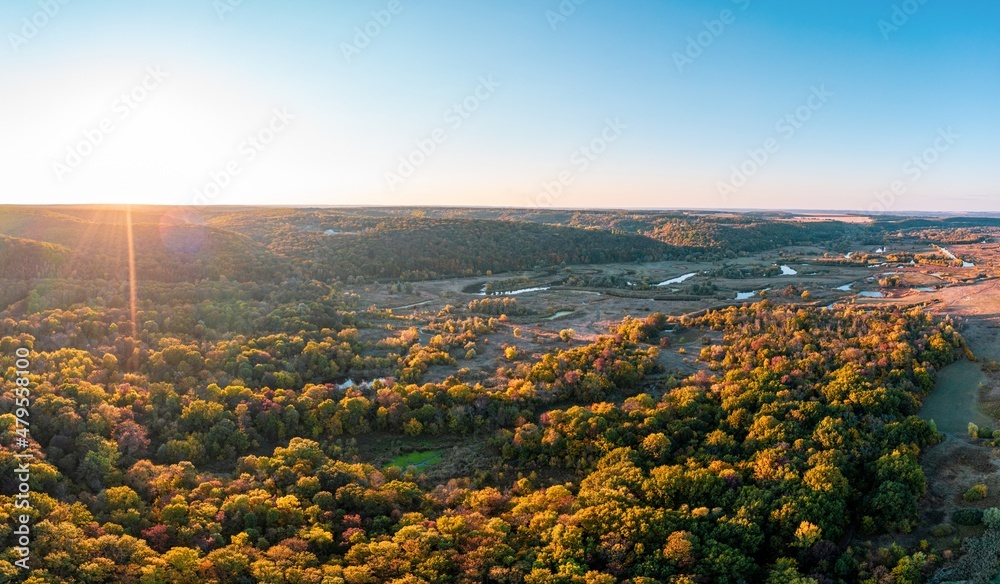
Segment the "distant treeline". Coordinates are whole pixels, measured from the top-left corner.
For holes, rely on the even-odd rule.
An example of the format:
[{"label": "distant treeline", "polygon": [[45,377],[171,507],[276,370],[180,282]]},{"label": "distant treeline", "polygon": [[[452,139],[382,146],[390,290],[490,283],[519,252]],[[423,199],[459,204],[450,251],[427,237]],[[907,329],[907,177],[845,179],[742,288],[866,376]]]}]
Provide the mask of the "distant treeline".
[{"label": "distant treeline", "polygon": [[[181,212],[164,208],[141,208],[133,213],[136,262],[139,280],[171,282],[228,279],[237,281],[280,282],[287,278],[356,281],[408,281],[543,269],[572,264],[649,262],[662,260],[718,261],[791,245],[822,245],[834,251],[849,251],[860,245],[881,245],[895,237],[912,236],[945,243],[979,240],[993,233],[1000,220],[984,218],[933,219],[881,218],[867,225],[835,221],[797,222],[779,214],[751,214],[609,211],[433,209],[203,209]],[[123,210],[43,209],[4,207],[0,221],[0,278],[93,277],[120,279],[128,276],[127,230]]]}]

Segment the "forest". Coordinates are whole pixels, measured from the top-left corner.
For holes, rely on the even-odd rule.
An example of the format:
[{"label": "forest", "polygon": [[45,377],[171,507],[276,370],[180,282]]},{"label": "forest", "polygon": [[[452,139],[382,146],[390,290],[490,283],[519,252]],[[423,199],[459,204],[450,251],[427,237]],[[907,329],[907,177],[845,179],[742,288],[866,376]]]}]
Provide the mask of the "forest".
[{"label": "forest", "polygon": [[[942,368],[969,353],[958,323],[914,307],[812,306],[793,295],[677,317],[658,312],[619,320],[596,338],[577,339],[570,330],[542,349],[526,350],[515,318],[532,314],[512,297],[473,298],[422,319],[364,304],[352,284],[474,275],[565,263],[633,262],[726,248],[730,228],[702,231],[678,218],[645,217],[651,237],[574,215],[557,226],[542,221],[384,212],[222,211],[197,224],[142,209],[134,223],[138,303],[132,315],[122,213],[9,212],[0,223],[0,269],[5,291],[0,319],[0,366],[5,372],[0,409],[0,535],[0,582],[423,584],[427,583],[922,583],[945,561],[934,549],[861,543],[916,529],[927,484],[918,457],[943,437],[916,414]],[[465,444],[475,449],[473,460],[435,470],[385,464],[371,449],[387,441],[419,452],[422,444]],[[751,248],[802,237],[837,239],[856,227],[763,228],[756,218],[746,226]],[[681,337],[703,338],[694,374],[665,367],[662,353]],[[32,527],[31,572],[16,565],[14,520],[27,513]],[[515,339],[487,369],[472,364],[504,330]],[[30,452],[30,510],[18,506],[16,469]],[[17,421],[24,398],[30,399],[30,432]],[[29,355],[28,386],[17,382],[21,354]],[[13,446],[28,434],[27,448]]]}]

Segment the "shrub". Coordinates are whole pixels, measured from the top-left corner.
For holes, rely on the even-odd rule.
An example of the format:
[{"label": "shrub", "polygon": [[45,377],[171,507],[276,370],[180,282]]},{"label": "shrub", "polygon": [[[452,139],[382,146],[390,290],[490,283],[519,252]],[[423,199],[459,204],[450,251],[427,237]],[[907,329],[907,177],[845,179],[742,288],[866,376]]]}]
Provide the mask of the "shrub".
[{"label": "shrub", "polygon": [[979,430],[978,426],[974,423],[970,422],[968,425],[968,433],[970,437],[975,438],[979,438]]},{"label": "shrub", "polygon": [[984,575],[996,574],[1000,569],[1000,556],[996,553],[1000,543],[1000,530],[989,530],[982,537],[966,539],[963,544],[964,555],[950,568],[944,573],[940,573],[936,576],[946,576],[946,578],[935,577],[932,581],[939,582],[943,580],[954,581],[987,582],[989,578],[983,579]]},{"label": "shrub", "polygon": [[953,522],[960,525],[971,526],[982,524],[984,514],[983,510],[974,508],[960,508],[955,511],[952,516]]},{"label": "shrub", "polygon": [[863,535],[870,536],[878,533],[878,529],[876,525],[875,520],[870,516],[865,515],[862,519],[861,527],[861,531]]},{"label": "shrub", "polygon": [[994,507],[985,510],[983,516],[983,522],[986,527],[993,529],[1000,528],[1000,509]]},{"label": "shrub", "polygon": [[422,433],[423,429],[423,425],[420,421],[414,418],[407,422],[404,426],[404,431],[407,435],[412,436],[418,436]]},{"label": "shrub", "polygon": [[973,502],[983,500],[987,495],[987,488],[985,484],[976,484],[963,494],[963,499],[967,502]]},{"label": "shrub", "polygon": [[945,537],[950,535],[954,533],[955,529],[953,525],[946,523],[940,524],[931,529],[931,534],[935,537]]}]

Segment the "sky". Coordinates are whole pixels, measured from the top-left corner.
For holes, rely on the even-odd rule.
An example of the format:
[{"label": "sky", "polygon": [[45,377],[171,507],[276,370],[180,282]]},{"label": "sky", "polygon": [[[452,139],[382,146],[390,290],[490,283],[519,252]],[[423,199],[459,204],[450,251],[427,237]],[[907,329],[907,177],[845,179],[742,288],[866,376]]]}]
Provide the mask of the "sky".
[{"label": "sky", "polygon": [[174,205],[427,205],[539,207],[836,209],[858,211],[1000,211],[1000,114],[1000,4],[992,0],[478,0],[4,0],[0,6],[0,203],[150,203]]}]

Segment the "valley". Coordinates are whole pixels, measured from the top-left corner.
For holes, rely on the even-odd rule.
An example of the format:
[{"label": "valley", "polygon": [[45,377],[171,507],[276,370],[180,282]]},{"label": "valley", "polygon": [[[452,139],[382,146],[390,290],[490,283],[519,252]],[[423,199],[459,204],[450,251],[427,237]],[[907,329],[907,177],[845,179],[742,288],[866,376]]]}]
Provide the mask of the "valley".
[{"label": "valley", "polygon": [[[1000,224],[990,219],[814,216],[677,212],[444,209],[314,209],[6,208],[1,218],[0,366],[10,367],[16,351],[30,355],[33,472],[49,506],[38,510],[38,525],[60,526],[41,548],[51,578],[84,578],[80,569],[54,561],[66,549],[84,549],[95,566],[110,561],[107,541],[135,550],[116,573],[121,581],[169,580],[176,558],[198,559],[208,580],[294,569],[306,582],[404,582],[409,572],[428,582],[542,582],[572,572],[574,582],[626,582],[867,581],[881,573],[917,570],[926,581],[1000,567],[978,551],[992,540],[994,507],[1000,507],[1000,391],[997,340],[1000,318]],[[562,552],[552,556],[552,542],[568,535]],[[226,564],[233,556],[249,558],[243,567]]]}]

